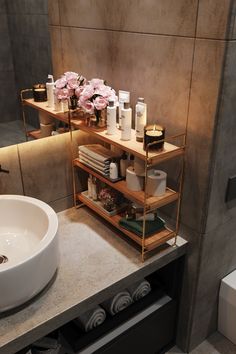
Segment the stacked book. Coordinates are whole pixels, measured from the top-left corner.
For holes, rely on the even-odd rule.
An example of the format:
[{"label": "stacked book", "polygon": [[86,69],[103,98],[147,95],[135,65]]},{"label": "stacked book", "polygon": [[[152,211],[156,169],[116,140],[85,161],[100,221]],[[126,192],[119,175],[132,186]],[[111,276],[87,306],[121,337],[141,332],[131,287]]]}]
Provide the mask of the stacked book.
[{"label": "stacked book", "polygon": [[99,144],[92,144],[88,145],[82,145],[78,147],[79,155],[79,161],[84,164],[106,177],[109,177],[109,171],[111,160],[118,157],[118,155],[117,154]]}]

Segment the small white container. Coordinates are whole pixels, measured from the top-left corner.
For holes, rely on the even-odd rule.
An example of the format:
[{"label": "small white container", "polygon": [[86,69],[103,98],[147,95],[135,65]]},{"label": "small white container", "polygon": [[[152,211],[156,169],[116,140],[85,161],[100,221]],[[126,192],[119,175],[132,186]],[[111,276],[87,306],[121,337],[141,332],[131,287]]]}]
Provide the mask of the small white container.
[{"label": "small white container", "polygon": [[130,104],[126,102],[124,103],[124,107],[121,111],[121,140],[125,140],[126,141],[131,140],[131,134],[132,116],[132,110],[129,105]]},{"label": "small white container", "polygon": [[116,162],[111,162],[110,165],[109,175],[111,179],[115,179],[114,180],[118,178],[118,167]]},{"label": "small white container", "polygon": [[124,104],[125,102],[128,103],[130,102],[130,92],[121,90],[119,90],[119,129],[121,129],[121,121],[122,109],[124,108]]},{"label": "small white container", "polygon": [[48,107],[53,108],[54,108],[54,82],[53,75],[48,75],[48,82],[46,83],[47,97],[48,103]]},{"label": "small white container", "polygon": [[107,133],[108,135],[112,135],[116,134],[117,129],[116,126],[116,106],[114,105],[114,101],[109,101],[109,105],[107,107]]},{"label": "small white container", "polygon": [[143,142],[144,138],[144,127],[146,126],[147,122],[147,106],[144,102],[144,98],[138,98],[138,101],[135,107],[135,122],[136,140],[139,142]]}]

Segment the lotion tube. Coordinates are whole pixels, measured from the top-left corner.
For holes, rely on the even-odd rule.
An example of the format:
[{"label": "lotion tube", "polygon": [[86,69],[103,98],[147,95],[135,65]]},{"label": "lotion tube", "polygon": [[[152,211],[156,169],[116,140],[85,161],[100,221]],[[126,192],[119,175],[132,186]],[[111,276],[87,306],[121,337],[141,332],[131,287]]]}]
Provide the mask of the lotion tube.
[{"label": "lotion tube", "polygon": [[54,82],[53,75],[48,75],[48,82],[46,83],[47,97],[48,103],[48,107],[53,108],[54,106]]},{"label": "lotion tube", "polygon": [[109,101],[109,105],[107,107],[107,134],[110,135],[114,135],[116,132],[116,106],[114,105],[114,101]]},{"label": "lotion tube", "polygon": [[128,103],[130,102],[130,92],[121,90],[119,90],[119,127],[121,130],[121,111],[124,107],[124,104],[125,102]]},{"label": "lotion tube", "polygon": [[124,104],[124,108],[121,111],[121,140],[125,140],[126,141],[131,140],[131,134],[132,116],[132,110],[129,105],[130,104],[125,102]]},{"label": "lotion tube", "polygon": [[144,102],[144,99],[142,98],[138,98],[138,101],[135,107],[135,126],[136,136],[136,140],[140,142],[143,142],[144,138],[144,127],[146,126],[147,122],[147,106]]}]

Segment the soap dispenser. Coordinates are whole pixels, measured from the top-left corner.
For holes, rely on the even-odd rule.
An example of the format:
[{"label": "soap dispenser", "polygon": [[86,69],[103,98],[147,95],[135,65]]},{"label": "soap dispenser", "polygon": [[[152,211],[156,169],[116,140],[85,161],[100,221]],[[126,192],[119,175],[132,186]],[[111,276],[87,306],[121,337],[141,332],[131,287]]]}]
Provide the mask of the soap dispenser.
[{"label": "soap dispenser", "polygon": [[46,84],[47,95],[48,103],[48,107],[53,108],[54,106],[54,82],[53,75],[48,74],[50,75],[48,75],[48,80]]}]

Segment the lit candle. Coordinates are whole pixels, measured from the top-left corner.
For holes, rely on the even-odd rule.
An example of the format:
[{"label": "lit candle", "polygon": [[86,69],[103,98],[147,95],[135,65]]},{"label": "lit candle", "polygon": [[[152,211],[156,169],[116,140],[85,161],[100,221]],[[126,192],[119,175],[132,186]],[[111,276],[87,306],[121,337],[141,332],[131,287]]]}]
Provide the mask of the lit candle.
[{"label": "lit candle", "polygon": [[149,145],[149,150],[161,150],[163,149],[164,141],[160,141],[163,140],[165,137],[165,128],[159,125],[146,125],[144,129],[144,147],[143,145],[144,150],[146,150],[148,144],[156,142],[156,143],[150,146]]},{"label": "lit candle", "polygon": [[47,101],[46,85],[44,84],[36,84],[34,85],[33,86],[33,93],[34,101],[37,102],[42,102]]}]

